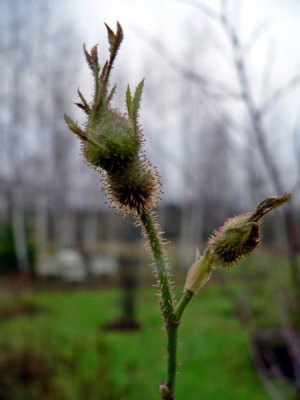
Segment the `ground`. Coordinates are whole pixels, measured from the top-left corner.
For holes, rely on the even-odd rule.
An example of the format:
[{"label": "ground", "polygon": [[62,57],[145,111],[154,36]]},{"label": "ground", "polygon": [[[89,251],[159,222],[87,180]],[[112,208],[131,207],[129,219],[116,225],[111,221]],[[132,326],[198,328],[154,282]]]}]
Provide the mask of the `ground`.
[{"label": "ground", "polygon": [[[54,364],[52,380],[56,390],[60,390],[60,397],[72,400],[81,398],[83,389],[89,387],[90,395],[85,394],[86,398],[104,400],[108,399],[151,400],[157,398],[157,385],[164,378],[165,368],[164,351],[165,339],[154,288],[141,288],[139,292],[138,317],[142,328],[135,332],[112,332],[101,329],[103,325],[118,315],[117,289],[86,289],[56,290],[37,292],[25,292],[19,298],[4,302],[8,308],[9,302],[21,302],[37,306],[35,312],[2,319],[0,337],[2,348],[33,348],[36,353],[44,355],[50,365]],[[267,396],[252,364],[248,336],[236,316],[231,298],[226,295],[218,282],[213,283],[202,291],[187,310],[179,333],[180,337],[179,357],[180,365],[177,386],[178,399],[233,400],[267,400]]]}]

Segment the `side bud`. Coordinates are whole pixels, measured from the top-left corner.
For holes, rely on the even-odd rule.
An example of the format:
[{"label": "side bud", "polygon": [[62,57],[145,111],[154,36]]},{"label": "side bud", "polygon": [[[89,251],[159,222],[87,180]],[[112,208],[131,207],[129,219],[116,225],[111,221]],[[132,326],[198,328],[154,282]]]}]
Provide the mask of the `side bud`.
[{"label": "side bud", "polygon": [[193,293],[197,292],[200,288],[206,284],[210,277],[212,269],[212,264],[211,253],[210,249],[207,249],[202,257],[197,251],[195,260],[191,266],[188,272],[184,289],[185,291],[189,291]]},{"label": "side bud", "polygon": [[246,214],[228,219],[222,227],[215,231],[213,235],[208,242],[208,247],[212,253],[213,264],[218,266],[229,267],[233,265],[243,258],[248,255],[257,247],[260,242],[261,237],[260,232],[260,224],[258,223],[249,221],[249,215]]},{"label": "side bud", "polygon": [[261,239],[260,228],[260,219],[268,212],[290,200],[291,194],[287,193],[282,196],[276,197],[270,197],[263,200],[254,211],[231,218],[226,221],[223,226],[214,232],[208,242],[208,247],[211,251],[213,265],[224,267],[230,267],[252,252],[259,244]]}]

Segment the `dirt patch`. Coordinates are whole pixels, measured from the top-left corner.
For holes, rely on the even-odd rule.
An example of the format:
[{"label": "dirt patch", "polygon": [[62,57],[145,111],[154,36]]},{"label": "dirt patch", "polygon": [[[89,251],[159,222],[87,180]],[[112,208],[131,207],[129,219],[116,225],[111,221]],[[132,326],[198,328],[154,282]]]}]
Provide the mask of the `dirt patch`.
[{"label": "dirt patch", "polygon": [[0,321],[9,319],[20,316],[27,316],[31,317],[41,312],[42,312],[46,311],[41,307],[34,304],[28,303],[19,303],[21,304],[16,304],[8,306],[7,308],[1,309],[0,310]]},{"label": "dirt patch", "polygon": [[69,352],[65,354],[61,353],[60,347],[42,345],[40,350],[28,344],[21,347],[16,348],[9,344],[0,346],[0,400],[71,400],[76,399],[91,400],[98,399],[105,400],[130,399],[130,393],[127,397],[127,387],[122,390],[118,389],[111,378],[110,367],[112,360],[107,347],[103,342],[99,341],[93,350],[97,357],[97,362],[94,369],[91,369],[87,375],[85,372],[85,363],[81,361],[84,360],[86,351],[91,349],[85,346],[84,339],[70,347]]},{"label": "dirt patch", "polygon": [[131,320],[118,319],[118,320],[113,321],[105,324],[101,326],[102,331],[103,330],[110,331],[122,331],[120,332],[134,331],[139,330],[141,327],[139,323],[137,321]]},{"label": "dirt patch", "polygon": [[51,377],[52,373],[48,364],[42,356],[38,354],[30,348],[24,348],[20,349],[14,349],[6,350],[6,354],[0,358],[0,385],[1,389],[0,394],[0,400],[9,400],[18,399],[37,400],[41,398],[48,398],[51,385]]}]

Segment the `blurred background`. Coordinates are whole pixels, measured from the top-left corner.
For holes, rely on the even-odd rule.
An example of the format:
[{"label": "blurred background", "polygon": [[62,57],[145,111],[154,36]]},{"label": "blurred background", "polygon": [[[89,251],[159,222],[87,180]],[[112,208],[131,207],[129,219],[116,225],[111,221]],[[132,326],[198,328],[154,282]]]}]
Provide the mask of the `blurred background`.
[{"label": "blurred background", "polygon": [[92,77],[84,60],[82,44],[90,48],[97,42],[101,65],[109,54],[104,21],[114,29],[119,20],[126,35],[114,68],[112,81],[118,83],[113,105],[125,112],[125,92],[128,82],[132,88],[146,77],[140,116],[148,157],[160,172],[163,192],[157,212],[165,236],[176,283],[180,292],[188,266],[192,263],[196,248],[203,250],[208,236],[230,216],[251,210],[265,197],[293,191],[292,202],[264,219],[263,246],[256,254],[236,268],[225,271],[216,271],[211,281],[187,312],[179,356],[183,364],[178,381],[178,399],[300,399],[300,260],[299,256],[300,184],[300,58],[298,49],[300,4],[297,0],[225,1],[159,0],[64,0],[0,0],[0,300],[0,400],[21,399],[127,399],[156,399],[156,387],[164,375],[164,340],[149,259],[138,229],[130,218],[119,214],[108,205],[99,174],[84,163],[78,140],[68,130],[62,117],[65,111],[83,124],[84,116],[75,106],[78,86],[88,100],[92,95]]}]

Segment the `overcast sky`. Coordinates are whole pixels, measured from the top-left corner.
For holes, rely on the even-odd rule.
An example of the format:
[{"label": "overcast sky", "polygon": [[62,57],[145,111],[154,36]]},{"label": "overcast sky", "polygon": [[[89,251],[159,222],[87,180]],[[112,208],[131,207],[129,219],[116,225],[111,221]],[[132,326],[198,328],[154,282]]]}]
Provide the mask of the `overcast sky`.
[{"label": "overcast sky", "polygon": [[[203,22],[199,17],[201,13],[183,1],[167,0],[72,0],[73,14],[78,22],[79,29],[87,42],[93,43],[103,37],[104,30],[103,25],[104,21],[113,26],[118,19],[121,23],[128,37],[124,47],[138,50],[137,55],[142,56],[140,52],[145,46],[138,36],[133,33],[132,28],[140,27],[157,37],[161,35],[170,45],[175,46],[179,43],[183,27],[196,25]],[[280,54],[279,61],[288,68],[298,63],[296,50],[299,45],[300,27],[299,21],[300,13],[300,2],[296,0],[245,0],[229,2],[232,15],[238,18],[241,31],[245,38],[259,24],[264,23],[268,25],[267,35],[275,40]],[[217,9],[219,0],[201,1]]]},{"label": "overcast sky", "polygon": [[[70,12],[74,17],[74,22],[79,32],[78,39],[78,47],[80,52],[82,41],[89,47],[99,42],[100,57],[104,57],[107,50],[106,33],[103,21],[107,22],[110,26],[114,27],[117,20],[122,24],[125,34],[125,38],[115,67],[115,71],[126,69],[127,81],[133,85],[147,74],[145,92],[149,89],[147,82],[151,84],[151,73],[145,69],[145,64],[152,65],[166,75],[170,74],[169,67],[166,63],[145,40],[140,31],[147,33],[152,38],[158,39],[175,59],[183,48],[187,47],[188,32],[201,32],[197,38],[200,49],[202,37],[206,35],[206,46],[217,47],[214,42],[225,40],[220,28],[196,9],[183,0],[72,0]],[[297,73],[300,69],[299,39],[300,35],[300,0],[235,0],[228,2],[230,14],[238,27],[242,38],[245,42],[258,27],[264,26],[264,33],[258,41],[254,51],[249,54],[249,65],[253,78],[258,84],[262,77],[261,72],[267,58],[271,57],[274,62],[272,72],[271,87],[275,88],[280,86],[289,78]],[[211,75],[230,81],[234,80],[231,75],[226,76],[226,66],[213,54],[211,60],[207,60],[208,70]],[[89,80],[87,68],[83,67],[81,86],[86,85]],[[207,4],[217,10],[220,4],[219,0],[204,1],[201,4]],[[190,43],[195,47],[198,43]],[[189,0],[196,3],[198,0]]]}]

